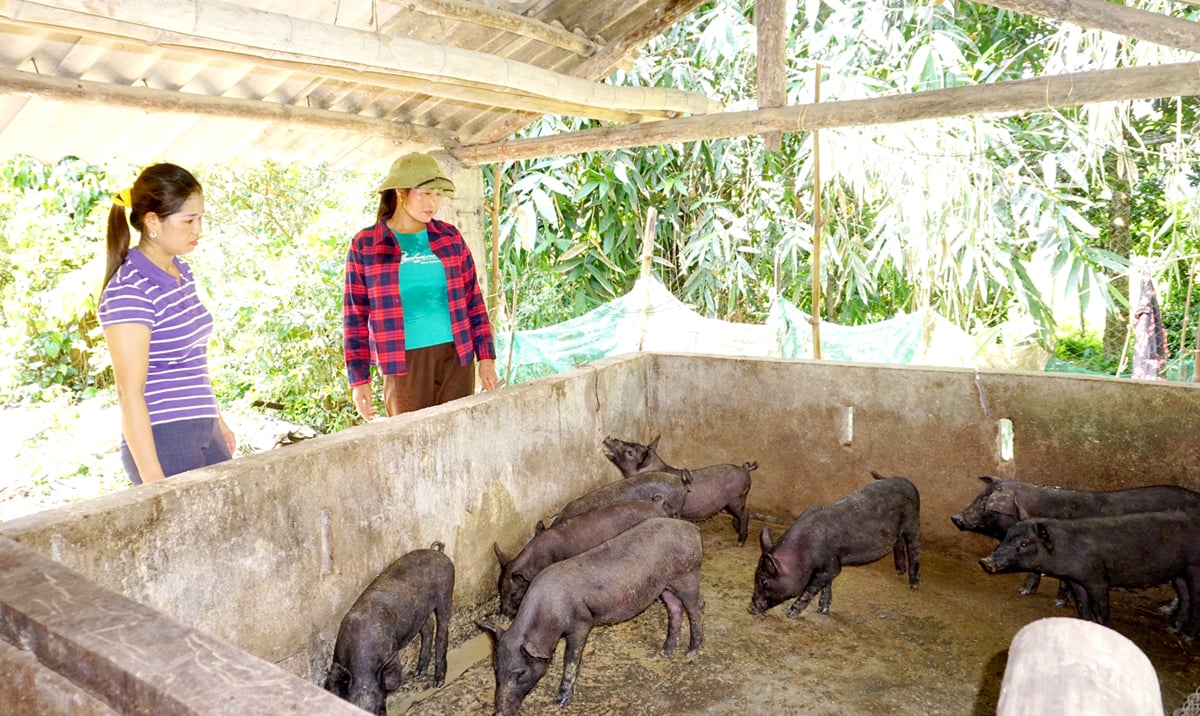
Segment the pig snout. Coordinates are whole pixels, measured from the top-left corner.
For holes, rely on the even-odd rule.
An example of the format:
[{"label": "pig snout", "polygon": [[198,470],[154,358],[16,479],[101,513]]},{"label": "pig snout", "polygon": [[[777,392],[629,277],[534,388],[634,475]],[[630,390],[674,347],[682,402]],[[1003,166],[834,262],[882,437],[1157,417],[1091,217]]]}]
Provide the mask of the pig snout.
[{"label": "pig snout", "polygon": [[979,563],[983,570],[989,574],[996,574],[1001,568],[992,554],[988,556],[980,559]]}]

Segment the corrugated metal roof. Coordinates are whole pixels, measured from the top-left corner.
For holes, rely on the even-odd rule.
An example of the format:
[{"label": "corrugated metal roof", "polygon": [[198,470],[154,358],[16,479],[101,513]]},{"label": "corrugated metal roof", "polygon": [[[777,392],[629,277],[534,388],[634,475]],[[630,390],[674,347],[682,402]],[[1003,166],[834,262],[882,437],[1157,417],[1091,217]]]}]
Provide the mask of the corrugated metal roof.
[{"label": "corrugated metal roof", "polygon": [[436,149],[503,139],[544,113],[590,116],[618,123],[720,110],[714,102],[670,90],[614,88],[591,81],[608,75],[644,43],[700,4],[699,0],[546,0],[469,2],[458,0],[66,0],[55,2],[0,0],[0,155],[23,153],[51,161],[70,154],[89,160],[208,162],[232,158],[294,160],[376,168],[402,151]]}]

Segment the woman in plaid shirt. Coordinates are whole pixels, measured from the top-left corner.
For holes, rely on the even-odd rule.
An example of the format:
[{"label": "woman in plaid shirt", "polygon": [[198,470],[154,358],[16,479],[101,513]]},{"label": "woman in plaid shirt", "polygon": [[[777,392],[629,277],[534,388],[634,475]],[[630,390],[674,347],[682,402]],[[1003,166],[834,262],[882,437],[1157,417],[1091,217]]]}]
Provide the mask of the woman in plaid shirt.
[{"label": "woman in plaid shirt", "polygon": [[384,404],[388,417],[474,394],[475,361],[483,388],[490,391],[500,385],[494,365],[495,353],[490,323],[471,254],[460,232],[452,225],[433,218],[444,196],[456,188],[432,156],[408,153],[395,161],[381,186],[377,223],[360,231],[353,239],[347,256],[343,302],[344,351],[354,407],[366,421],[375,417],[369,371],[373,362],[383,375]]}]

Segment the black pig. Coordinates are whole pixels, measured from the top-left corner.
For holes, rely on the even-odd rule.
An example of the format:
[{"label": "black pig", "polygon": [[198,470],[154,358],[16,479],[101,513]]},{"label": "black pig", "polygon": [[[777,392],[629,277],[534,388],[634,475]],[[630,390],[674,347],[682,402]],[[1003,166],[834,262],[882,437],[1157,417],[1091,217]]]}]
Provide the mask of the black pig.
[{"label": "black pig", "polygon": [[564,667],[557,704],[565,705],[571,698],[586,640],[593,626],[615,624],[634,618],[660,597],[668,611],[668,630],[662,653],[670,657],[679,641],[683,611],[687,612],[690,629],[689,656],[701,649],[703,640],[703,601],[700,594],[701,538],[697,525],[666,517],[649,519],[575,557],[548,566],[533,581],[508,631],[488,622],[477,623],[493,636],[493,667],[495,675],[495,714],[512,715],[546,672],[559,640],[565,638]]},{"label": "black pig", "polygon": [[650,472],[630,478],[606,484],[592,490],[568,502],[560,511],[553,524],[557,524],[567,519],[599,507],[621,501],[636,500],[653,500],[657,495],[663,499],[665,511],[669,514],[678,514],[683,506],[688,488],[681,478],[672,474],[660,472]]},{"label": "black pig", "polygon": [[677,517],[667,509],[661,496],[657,494],[653,500],[629,500],[605,505],[562,521],[548,529],[540,530],[512,559],[504,554],[495,542],[494,549],[501,568],[498,584],[500,615],[511,619],[515,615],[532,579],[547,566],[579,554],[652,517]]},{"label": "black pig", "polygon": [[[1064,488],[1014,480],[1006,480],[984,475],[979,478],[986,486],[967,508],[951,517],[952,523],[959,529],[1002,540],[1009,529],[1025,516],[1036,518],[1071,519],[1086,517],[1114,516],[1142,512],[1157,512],[1171,510],[1200,510],[1200,493],[1180,487],[1160,485],[1108,491],[1090,491]],[[1020,594],[1032,594],[1036,592],[1041,576],[1036,572],[1030,574],[1020,590]],[[1061,590],[1059,601],[1064,601]]]},{"label": "black pig", "polygon": [[919,493],[914,484],[904,477],[885,478],[872,471],[875,481],[827,505],[806,509],[777,542],[773,543],[767,526],[761,533],[762,554],[755,574],[754,590],[749,610],[752,614],[761,614],[789,598],[799,595],[786,614],[790,618],[799,615],[817,593],[821,593],[818,612],[828,612],[832,597],[831,583],[843,566],[857,566],[877,561],[892,551],[897,572],[904,575],[906,558],[910,589],[917,589],[919,584]]},{"label": "black pig", "polygon": [[1078,616],[1110,626],[1108,594],[1111,587],[1144,588],[1171,582],[1178,598],[1174,629],[1192,637],[1196,636],[1196,615],[1191,601],[1200,582],[1200,516],[1189,512],[1150,512],[1119,516],[1070,519],[1028,519],[1015,524],[991,554],[980,560],[981,567],[990,574],[1024,571],[1048,574],[1066,582],[1072,590]]},{"label": "black pig", "polygon": [[[384,716],[386,694],[400,687],[403,667],[398,661],[398,653],[419,633],[422,639],[415,673],[418,679],[425,678],[433,644],[435,667],[434,685],[440,687],[445,679],[449,624],[455,575],[453,563],[443,552],[443,544],[435,542],[431,548],[411,551],[393,562],[367,586],[342,620],[335,645],[333,663],[325,685],[326,690],[373,714]],[[436,636],[431,640],[436,615]]]},{"label": "black pig", "polygon": [[724,510],[732,516],[734,527],[738,535],[738,546],[743,546],[748,536],[749,517],[746,507],[747,496],[751,486],[750,472],[758,468],[757,462],[746,462],[741,465],[721,464],[695,469],[678,468],[669,465],[659,457],[656,451],[659,440],[657,436],[648,446],[609,437],[603,441],[603,451],[607,458],[615,464],[625,477],[657,471],[678,475],[688,483],[688,491],[679,517],[700,522]]}]

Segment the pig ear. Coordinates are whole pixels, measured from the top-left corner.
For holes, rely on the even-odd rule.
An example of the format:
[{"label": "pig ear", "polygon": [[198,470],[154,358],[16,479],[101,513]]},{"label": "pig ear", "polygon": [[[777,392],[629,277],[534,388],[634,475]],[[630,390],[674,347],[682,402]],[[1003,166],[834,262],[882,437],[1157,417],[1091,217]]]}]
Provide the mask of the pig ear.
[{"label": "pig ear", "polygon": [[501,568],[505,567],[509,563],[511,562],[511,558],[505,555],[503,551],[499,548],[498,543],[494,542],[493,547]]},{"label": "pig ear", "polygon": [[395,654],[383,665],[380,675],[380,682],[384,690],[388,692],[395,691],[401,686],[402,680],[402,667],[396,658]]},{"label": "pig ear", "polygon": [[770,535],[769,527],[764,526],[764,527],[760,535],[760,545],[764,553],[768,552],[773,548],[774,544]]},{"label": "pig ear", "polygon": [[325,689],[339,696],[345,694],[350,674],[348,670],[343,666],[335,661],[332,665],[325,684]]},{"label": "pig ear", "polygon": [[1034,530],[1036,535],[1040,542],[1042,542],[1048,553],[1054,553],[1054,542],[1049,530],[1045,524],[1041,522],[1034,522]]},{"label": "pig ear", "polygon": [[551,660],[551,655],[548,655],[531,642],[525,642],[522,647],[525,654],[532,658],[547,661]]},{"label": "pig ear", "polygon": [[770,576],[773,577],[777,577],[780,572],[779,564],[772,554],[763,554],[760,560],[760,568]]},{"label": "pig ear", "polygon": [[1017,509],[1017,515],[1019,520],[1023,521],[1029,519],[1030,517],[1029,513],[1023,508],[1023,506],[1014,499],[1014,503]]},{"label": "pig ear", "polygon": [[1000,481],[998,478],[988,475],[980,475],[979,479],[989,486],[993,485]]},{"label": "pig ear", "polygon": [[490,633],[494,639],[499,639],[506,631],[489,620],[476,620],[476,625],[480,628]]},{"label": "pig ear", "polygon": [[646,447],[651,451],[656,451],[661,435],[654,437],[654,440]]}]

